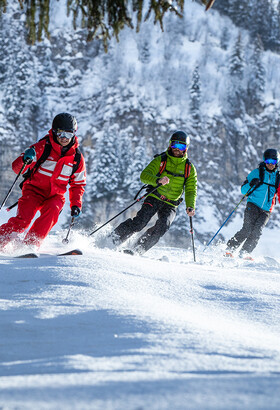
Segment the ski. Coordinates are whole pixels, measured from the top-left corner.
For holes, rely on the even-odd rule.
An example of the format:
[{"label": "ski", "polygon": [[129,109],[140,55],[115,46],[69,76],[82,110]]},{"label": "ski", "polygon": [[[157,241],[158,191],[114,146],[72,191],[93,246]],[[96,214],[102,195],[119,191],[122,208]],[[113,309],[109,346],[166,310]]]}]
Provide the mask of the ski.
[{"label": "ski", "polygon": [[16,256],[13,257],[16,258],[22,258],[29,259],[42,257],[61,256],[68,256],[83,255],[83,253],[81,250],[77,249],[74,249],[67,252],[58,254],[44,254],[28,253]]},{"label": "ski", "polygon": [[25,259],[32,258],[37,258],[40,256],[34,253],[26,253],[28,254],[24,254],[17,256],[14,257],[17,258],[27,258]]},{"label": "ski", "polygon": [[66,256],[71,255],[69,256],[74,255],[83,255],[83,252],[81,250],[77,249],[72,249],[74,250],[71,250],[67,252],[56,255],[59,256]]},{"label": "ski", "polygon": [[135,255],[134,251],[129,249],[125,249],[120,252],[123,252],[125,254],[133,256]]}]

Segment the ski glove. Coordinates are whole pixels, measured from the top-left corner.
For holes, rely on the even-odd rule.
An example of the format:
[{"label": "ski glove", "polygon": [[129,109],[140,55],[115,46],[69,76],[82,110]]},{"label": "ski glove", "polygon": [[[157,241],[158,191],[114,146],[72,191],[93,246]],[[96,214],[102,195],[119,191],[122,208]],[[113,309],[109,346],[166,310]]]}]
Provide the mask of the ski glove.
[{"label": "ski glove", "polygon": [[71,216],[76,218],[77,217],[79,216],[81,210],[80,209],[78,206],[72,206],[71,211]]},{"label": "ski glove", "polygon": [[250,182],[249,184],[251,188],[252,187],[253,187],[259,184],[260,183],[260,179],[258,178],[253,178]]},{"label": "ski glove", "polygon": [[24,151],[23,161],[30,164],[33,160],[35,158],[36,152],[34,148],[33,147],[31,148],[26,149],[25,153]]}]

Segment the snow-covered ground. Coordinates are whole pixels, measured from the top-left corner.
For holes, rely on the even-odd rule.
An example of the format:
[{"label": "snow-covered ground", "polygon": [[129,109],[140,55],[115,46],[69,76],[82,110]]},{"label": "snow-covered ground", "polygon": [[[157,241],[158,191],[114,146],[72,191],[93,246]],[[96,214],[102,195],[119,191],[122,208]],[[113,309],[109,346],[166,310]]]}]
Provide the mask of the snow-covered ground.
[{"label": "snow-covered ground", "polygon": [[[277,242],[274,240],[274,259],[265,259],[261,254],[261,244],[254,262],[223,259],[221,249],[214,246],[203,252],[203,247],[197,246],[195,264],[190,250],[158,246],[147,253],[145,257],[133,257],[106,248],[98,249],[85,236],[74,234],[67,248],[60,242],[65,233],[54,232],[46,241],[42,248],[42,253],[53,253],[79,246],[85,253],[81,256],[60,257],[44,255],[38,259],[17,259],[1,255],[0,322],[1,327],[0,344],[0,409],[115,409],[280,409],[280,260],[277,256]],[[158,261],[162,256],[169,260]]]}]

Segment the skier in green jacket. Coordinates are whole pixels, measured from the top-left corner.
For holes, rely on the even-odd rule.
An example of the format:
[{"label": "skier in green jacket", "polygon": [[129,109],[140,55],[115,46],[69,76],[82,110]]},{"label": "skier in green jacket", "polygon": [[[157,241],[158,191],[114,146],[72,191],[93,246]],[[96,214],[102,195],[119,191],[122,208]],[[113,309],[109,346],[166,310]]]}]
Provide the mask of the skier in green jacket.
[{"label": "skier in green jacket", "polygon": [[125,250],[126,253],[135,254],[143,254],[158,242],[161,237],[167,232],[176,215],[176,210],[182,199],[182,195],[185,189],[185,195],[186,211],[189,216],[195,216],[195,205],[197,193],[197,174],[194,165],[189,162],[187,155],[187,150],[191,139],[182,131],[177,131],[171,135],[168,148],[166,152],[154,158],[142,172],[140,178],[143,183],[147,184],[153,188],[160,184],[157,190],[147,196],[141,208],[133,219],[128,219],[119,225],[113,232],[113,242],[118,245],[122,243],[135,233],[141,231],[148,223],[153,216],[157,213],[157,220],[155,224],[140,236],[132,250]]}]

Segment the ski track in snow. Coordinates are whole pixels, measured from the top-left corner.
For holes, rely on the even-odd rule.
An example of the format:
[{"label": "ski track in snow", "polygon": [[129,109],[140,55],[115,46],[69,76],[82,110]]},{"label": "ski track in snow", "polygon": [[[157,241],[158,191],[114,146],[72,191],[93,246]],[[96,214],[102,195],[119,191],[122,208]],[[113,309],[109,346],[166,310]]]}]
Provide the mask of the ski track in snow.
[{"label": "ski track in snow", "polygon": [[[197,263],[192,262],[192,252],[181,249],[159,247],[148,252],[146,257],[134,257],[106,249],[98,249],[80,241],[85,255],[61,257],[48,256],[37,259],[17,259],[1,256],[1,325],[0,408],[9,409],[49,408],[80,409],[280,409],[280,363],[280,308],[279,261],[273,260],[271,266],[260,257],[257,262],[226,260],[213,250],[209,253],[197,252]],[[169,263],[154,259],[167,254]]]}]

